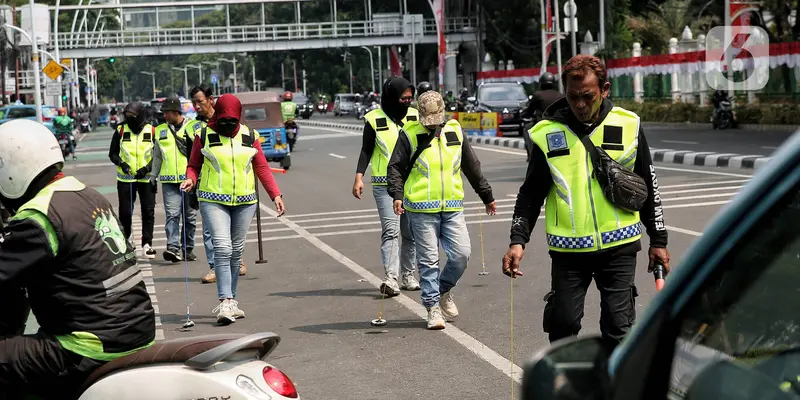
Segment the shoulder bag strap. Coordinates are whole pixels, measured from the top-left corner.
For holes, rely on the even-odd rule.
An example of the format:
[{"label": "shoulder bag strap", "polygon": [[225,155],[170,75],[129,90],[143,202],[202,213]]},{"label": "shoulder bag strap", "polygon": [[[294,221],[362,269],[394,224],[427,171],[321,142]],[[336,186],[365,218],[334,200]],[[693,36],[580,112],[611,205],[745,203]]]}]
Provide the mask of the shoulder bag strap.
[{"label": "shoulder bag strap", "polygon": [[578,138],[581,142],[589,154],[595,171],[595,176],[598,171],[602,171],[601,157],[597,148],[591,140],[588,134]]},{"label": "shoulder bag strap", "polygon": [[[414,167],[414,165],[421,154],[430,144],[435,136],[429,134],[426,138],[426,140],[417,143],[417,147],[415,152],[410,159],[407,169],[404,175],[404,181],[406,181]],[[437,127],[436,133],[441,133],[441,127]]]}]

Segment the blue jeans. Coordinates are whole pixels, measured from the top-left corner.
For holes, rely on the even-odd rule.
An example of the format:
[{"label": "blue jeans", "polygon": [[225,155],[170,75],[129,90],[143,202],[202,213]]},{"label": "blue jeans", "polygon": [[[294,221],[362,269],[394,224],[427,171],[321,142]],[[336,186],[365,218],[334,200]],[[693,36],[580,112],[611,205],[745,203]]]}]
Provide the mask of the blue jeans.
[{"label": "blue jeans", "polygon": [[[427,308],[438,305],[441,294],[449,292],[456,284],[466,270],[471,252],[471,245],[463,211],[431,213],[410,212],[406,210],[409,222],[414,235],[420,280],[422,304]],[[440,241],[447,257],[447,262],[440,274],[438,242]]]},{"label": "blue jeans", "polygon": [[219,299],[231,299],[236,298],[236,290],[238,282],[240,263],[249,227],[256,211],[257,204],[233,206],[228,206],[215,203],[200,201],[200,210],[205,224],[208,228],[212,237],[214,258],[214,266]]},{"label": "blue jeans", "polygon": [[[195,247],[196,215],[196,210],[191,208],[185,198],[183,200],[183,211],[185,214],[182,229],[179,230],[181,223],[181,208],[182,196],[179,183],[162,183],[162,192],[166,217],[165,228],[167,239],[167,250],[174,251],[180,254],[180,249],[184,248],[187,252]],[[185,237],[186,243],[182,246]]]},{"label": "blue jeans", "polygon": [[208,224],[204,224],[203,229],[203,235],[204,247],[209,266],[211,270],[214,270],[214,250],[212,238],[209,228]]},{"label": "blue jeans", "polygon": [[[387,186],[373,186],[373,195],[376,202],[382,229],[381,236],[381,259],[387,276],[399,280],[400,269],[402,265],[403,276],[413,274],[416,260],[416,251],[414,241],[408,220],[405,214],[398,217],[393,210],[393,199],[388,193]],[[398,245],[402,234],[402,244]],[[400,254],[396,251],[400,247]]]}]

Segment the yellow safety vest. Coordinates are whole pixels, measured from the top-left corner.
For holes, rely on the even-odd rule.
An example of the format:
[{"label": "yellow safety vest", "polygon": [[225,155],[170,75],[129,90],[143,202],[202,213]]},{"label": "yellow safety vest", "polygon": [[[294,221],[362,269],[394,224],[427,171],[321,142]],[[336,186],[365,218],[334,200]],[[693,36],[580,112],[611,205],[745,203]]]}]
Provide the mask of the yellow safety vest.
[{"label": "yellow safety vest", "polygon": [[122,136],[120,142],[120,159],[129,166],[131,170],[131,175],[127,174],[118,166],[117,169],[117,180],[120,182],[149,182],[149,176],[138,180],[134,179],[134,174],[140,169],[146,166],[152,161],[154,146],[153,134],[154,130],[151,124],[146,124],[138,134],[134,134],[130,129],[128,125],[124,123]]},{"label": "yellow safety vest", "polygon": [[[439,137],[432,140],[429,147],[422,151],[419,157],[413,166],[404,186],[404,208],[411,212],[422,212],[429,213],[463,211],[464,190],[461,175],[461,166],[462,144],[464,137],[460,124],[455,120],[450,120],[444,126]],[[411,145],[411,154],[415,153],[419,142],[419,138],[429,134],[428,130],[418,122],[407,122],[403,130]]]},{"label": "yellow safety vest", "polygon": [[258,150],[252,146],[259,140],[257,131],[249,129],[246,125],[240,124],[238,133],[232,138],[217,134],[209,127],[205,126],[201,132],[205,142],[202,152],[204,157],[198,194],[199,201],[219,203],[230,206],[256,203],[256,177],[252,161]]},{"label": "yellow safety vest", "polygon": [[163,183],[179,183],[186,179],[186,172],[189,154],[184,156],[178,149],[175,138],[176,137],[182,140],[191,140],[188,136],[186,131],[189,126],[188,122],[173,135],[167,123],[164,123],[156,127],[156,139],[162,155],[162,159],[161,168],[159,174],[159,180]]},{"label": "yellow safety vest", "polygon": [[[387,177],[387,167],[399,135],[399,128],[385,113],[382,109],[376,109],[366,114],[364,118],[375,132],[375,145],[371,159],[371,184],[378,186],[385,186],[388,184]],[[408,112],[401,122],[405,125],[409,121],[418,121],[418,111],[410,108]]]},{"label": "yellow safety vest", "polygon": [[[594,169],[589,155],[579,138],[564,124],[546,119],[533,126],[529,132],[533,143],[539,147],[546,156],[553,182],[547,197],[545,207],[547,243],[551,250],[562,252],[590,252],[634,242],[641,237],[642,230],[638,212],[629,212],[615,207],[604,195],[597,179],[592,178]],[[591,134],[590,138],[595,145],[604,149],[608,155],[627,168],[632,170],[636,159],[640,121],[636,114],[619,107],[613,107],[605,119]]]},{"label": "yellow safety vest", "polygon": [[200,133],[202,127],[206,126],[206,122],[196,119],[195,119],[188,122],[185,126],[185,131],[187,136],[190,140],[194,141],[196,135]]}]

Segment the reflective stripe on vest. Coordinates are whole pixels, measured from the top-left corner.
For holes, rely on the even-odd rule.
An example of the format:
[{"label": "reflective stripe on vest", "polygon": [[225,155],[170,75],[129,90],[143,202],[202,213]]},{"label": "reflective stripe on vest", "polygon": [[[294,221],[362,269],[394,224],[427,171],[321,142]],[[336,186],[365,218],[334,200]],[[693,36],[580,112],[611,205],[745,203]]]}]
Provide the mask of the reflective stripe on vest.
[{"label": "reflective stripe on vest", "polygon": [[[364,116],[365,120],[372,128],[375,132],[375,145],[371,159],[371,181],[373,185],[384,186],[388,184],[387,177],[387,171],[388,163],[397,141],[399,134],[399,128],[385,113],[382,109],[377,109],[369,112]],[[409,108],[409,112],[403,121],[407,118],[415,118]]]},{"label": "reflective stripe on vest", "polygon": [[[132,174],[134,174],[140,169],[148,165],[152,160],[154,147],[153,128],[151,124],[146,124],[142,129],[139,134],[134,134],[130,129],[125,123],[120,143],[120,159],[129,166]],[[120,167],[117,167],[117,180],[121,182],[149,182],[149,176],[138,180],[134,179],[134,175],[127,175]]]},{"label": "reflective stripe on vest", "polygon": [[[545,154],[553,182],[545,204],[546,227],[548,246],[553,250],[563,252],[590,252],[634,242],[641,237],[642,229],[638,212],[632,213],[616,208],[607,200],[597,180],[593,177],[593,168],[590,157],[578,137],[564,124],[549,120],[537,123],[529,132],[532,141]],[[636,114],[615,106],[605,119],[591,134],[591,141],[631,171],[635,163],[638,146],[639,118]]]},{"label": "reflective stripe on vest", "polygon": [[[463,210],[464,189],[461,174],[462,143],[464,139],[461,127],[457,121],[451,119],[443,128],[439,137],[432,140],[429,147],[422,151],[419,157],[413,166],[404,186],[404,208],[409,211],[434,213],[444,211],[449,212]],[[420,139],[429,134],[427,129],[418,122],[408,122],[404,127],[404,131],[411,145],[411,154],[415,153]]]},{"label": "reflective stripe on vest", "polygon": [[205,142],[202,152],[204,158],[198,195],[199,201],[213,202],[231,206],[256,203],[256,177],[253,168],[253,159],[256,155],[258,150],[252,146],[258,141],[258,132],[250,130],[247,126],[240,124],[238,134],[231,138],[217,134],[209,127],[205,126],[201,132],[204,137]]},{"label": "reflective stripe on vest", "polygon": [[185,157],[178,149],[175,139],[175,135],[182,140],[187,138],[186,130],[189,125],[185,123],[173,136],[167,123],[156,126],[156,141],[161,151],[162,159],[161,168],[159,174],[159,180],[163,183],[179,183],[186,179],[186,171],[188,163],[188,153]]}]

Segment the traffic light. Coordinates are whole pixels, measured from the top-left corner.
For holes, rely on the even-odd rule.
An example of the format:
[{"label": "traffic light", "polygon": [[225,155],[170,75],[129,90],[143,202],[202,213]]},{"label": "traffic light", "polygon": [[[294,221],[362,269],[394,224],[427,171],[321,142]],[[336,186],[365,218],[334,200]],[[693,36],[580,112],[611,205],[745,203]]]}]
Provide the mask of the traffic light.
[{"label": "traffic light", "polygon": [[114,57],[110,57],[112,58],[109,58],[109,63],[113,63],[112,64],[115,62],[115,58]]},{"label": "traffic light", "polygon": [[68,100],[68,96],[66,95],[62,95],[62,101],[66,102]]}]

